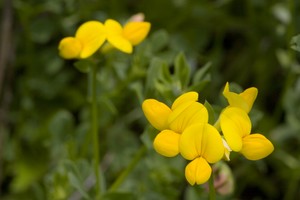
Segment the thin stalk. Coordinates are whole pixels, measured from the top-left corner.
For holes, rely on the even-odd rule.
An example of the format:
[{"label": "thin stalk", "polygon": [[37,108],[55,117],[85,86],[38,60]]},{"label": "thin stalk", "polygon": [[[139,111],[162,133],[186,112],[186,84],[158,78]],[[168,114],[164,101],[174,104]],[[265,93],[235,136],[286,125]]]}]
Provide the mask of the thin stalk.
[{"label": "thin stalk", "polygon": [[120,175],[111,186],[109,189],[110,192],[116,190],[124,181],[137,164],[141,159],[146,152],[146,147],[144,146],[142,146],[139,150],[135,156],[131,161],[131,162],[127,167]]},{"label": "thin stalk", "polygon": [[214,175],[212,171],[211,176],[209,180],[209,200],[214,200],[216,199],[216,195],[214,185]]},{"label": "thin stalk", "polygon": [[94,158],[94,167],[96,179],[96,196],[99,197],[101,193],[100,180],[99,165],[100,167],[99,148],[99,144],[98,129],[98,125],[97,121],[98,117],[97,100],[97,87],[96,74],[97,70],[96,65],[92,65],[90,73],[91,73],[91,82],[90,87],[91,85],[91,98],[92,96],[91,103],[91,108],[90,106],[91,112],[91,133],[93,138]]}]

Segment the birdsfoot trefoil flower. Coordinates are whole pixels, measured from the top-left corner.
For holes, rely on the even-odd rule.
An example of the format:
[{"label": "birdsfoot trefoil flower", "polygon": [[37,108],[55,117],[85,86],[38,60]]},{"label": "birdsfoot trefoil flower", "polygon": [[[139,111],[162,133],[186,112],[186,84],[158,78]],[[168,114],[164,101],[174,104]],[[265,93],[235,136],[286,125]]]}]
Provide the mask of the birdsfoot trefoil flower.
[{"label": "birdsfoot trefoil flower", "polygon": [[131,21],[127,23],[126,23],[124,27],[118,22],[112,19],[107,19],[104,24],[107,34],[107,39],[110,44],[121,51],[127,53],[131,54],[133,50],[133,46],[135,46],[142,42],[146,37],[148,34],[150,30],[151,25],[149,22],[139,21]]},{"label": "birdsfoot trefoil flower", "polygon": [[251,123],[250,119],[245,110],[241,109],[237,107],[227,107],[221,114],[220,119],[220,123],[221,129],[226,140],[228,144],[232,151],[239,152],[243,154],[247,159],[252,160],[258,160],[263,158],[267,156],[273,152],[274,148],[272,143],[265,137],[261,134],[257,133],[251,135]]},{"label": "birdsfoot trefoil flower", "polygon": [[174,102],[171,107],[171,108],[166,105],[165,104],[154,99],[148,99],[143,102],[142,107],[144,113],[146,117],[150,123],[154,127],[161,132],[155,137],[153,145],[155,150],[162,155],[167,157],[171,157],[176,156],[179,152],[179,142],[180,134],[188,127],[193,124],[198,123],[208,123],[208,113],[206,109],[202,103],[196,102],[198,98],[198,93],[194,92],[188,92],[178,97]]},{"label": "birdsfoot trefoil flower", "polygon": [[106,32],[104,26],[101,22],[95,21],[90,21],[83,23],[77,30],[74,37],[66,37],[61,40],[58,47],[60,56],[66,59],[84,59],[89,57],[97,51],[105,41],[106,37]]},{"label": "birdsfoot trefoil flower", "polygon": [[[188,92],[178,97],[170,107],[165,104],[154,99],[148,99],[143,102],[142,108],[146,117],[153,127],[160,131],[155,138],[153,144],[155,150],[162,155],[168,157],[172,157],[180,154],[184,158],[190,161],[185,168],[185,176],[190,185],[206,183],[211,176],[212,170],[211,165],[219,161],[223,158],[229,162],[229,156],[231,151],[239,152],[250,160],[256,160],[264,158],[273,152],[274,146],[266,137],[259,133],[250,134],[252,126],[251,121],[248,115],[252,107],[257,95],[257,89],[253,87],[247,89],[239,94],[229,91],[229,85],[227,82],[223,94],[230,104],[221,113],[218,119],[213,126],[208,123],[208,112],[205,106],[197,101],[198,97],[198,93],[194,92]],[[231,191],[229,187],[233,188],[229,183],[225,191]],[[222,183],[227,183],[226,179],[222,179]]]},{"label": "birdsfoot trefoil flower", "polygon": [[205,183],[210,177],[212,170],[209,163],[215,163],[219,161],[223,157],[224,153],[224,148],[221,136],[215,127],[207,123],[197,123],[186,128],[182,134],[179,141],[179,150],[181,154],[184,158],[188,160],[193,160],[185,167],[185,174],[186,178],[191,185]]},{"label": "birdsfoot trefoil flower", "polygon": [[230,91],[229,88],[229,83],[227,82],[223,91],[224,98],[225,97],[228,101],[229,105],[234,107],[238,107],[244,110],[245,112],[249,113],[257,96],[258,91],[257,88],[253,87],[247,89],[242,92],[243,93],[238,94]]}]

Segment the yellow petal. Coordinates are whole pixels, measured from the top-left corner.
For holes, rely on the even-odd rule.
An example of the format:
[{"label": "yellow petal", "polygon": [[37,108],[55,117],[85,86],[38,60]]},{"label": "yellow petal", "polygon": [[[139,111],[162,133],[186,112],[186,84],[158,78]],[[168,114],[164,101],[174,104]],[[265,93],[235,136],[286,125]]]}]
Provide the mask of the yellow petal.
[{"label": "yellow petal", "polygon": [[107,20],[106,20],[104,25],[106,30],[108,42],[116,48],[123,52],[128,53],[132,53],[132,45],[129,40],[124,37],[123,34],[123,29],[120,23],[114,20],[110,19],[109,19]]},{"label": "yellow petal", "polygon": [[240,95],[248,105],[248,110],[245,111],[248,113],[249,113],[252,108],[254,102],[257,96],[258,92],[257,88],[253,87],[246,89],[244,92],[240,93]]},{"label": "yellow petal", "polygon": [[226,82],[223,92],[223,95],[228,94],[226,93],[230,92],[229,87],[229,82]]},{"label": "yellow petal", "polygon": [[106,32],[107,32],[107,35],[122,35],[123,29],[120,23],[112,19],[107,19],[104,24]]},{"label": "yellow petal", "polygon": [[78,58],[82,49],[82,47],[81,42],[77,39],[73,37],[66,37],[62,39],[59,44],[59,48],[58,46],[60,56],[66,59],[71,59]]},{"label": "yellow petal", "polygon": [[241,152],[247,159],[252,160],[258,160],[264,158],[273,152],[274,148],[273,144],[265,137],[263,135],[259,134],[252,134],[243,138],[243,147],[241,151]]},{"label": "yellow petal", "polygon": [[242,138],[245,136],[250,134],[251,128],[251,123],[250,119],[245,111],[239,108],[235,107],[228,107],[221,113],[220,118],[220,123],[221,129],[226,140],[230,148],[234,151],[240,151],[242,147]]},{"label": "yellow petal", "polygon": [[149,32],[151,25],[149,22],[129,22],[124,26],[123,35],[127,40],[129,40],[132,45],[137,45],[143,41],[146,37]]},{"label": "yellow petal", "polygon": [[107,39],[109,43],[119,50],[125,53],[131,54],[133,50],[133,48],[130,42],[122,37],[123,36],[108,36]]},{"label": "yellow petal", "polygon": [[185,169],[185,174],[186,178],[190,185],[198,184],[202,184],[206,182],[207,182],[211,175],[212,170],[210,166],[204,158],[200,157],[199,157],[195,159],[188,164]]},{"label": "yellow petal", "polygon": [[102,23],[97,21],[88,21],[81,25],[76,32],[75,37],[79,40],[81,41],[82,46],[82,50],[80,54],[80,58],[86,58],[90,56],[96,52],[101,46],[104,42],[106,38],[106,34],[105,29]]},{"label": "yellow petal", "polygon": [[143,102],[142,107],[145,116],[152,126],[159,130],[167,129],[168,127],[168,118],[171,112],[171,109],[166,105],[154,99],[148,99]]},{"label": "yellow petal", "polygon": [[202,140],[202,145],[201,152],[202,157],[206,159],[208,163],[215,163],[222,159],[223,155],[224,157],[225,150],[222,139],[220,135],[220,134],[215,127],[209,124],[204,124]]},{"label": "yellow petal", "polygon": [[208,122],[208,112],[204,105],[200,103],[196,102],[186,102],[177,107],[173,111],[170,115],[168,121],[170,129],[175,131],[176,132],[181,133],[188,127],[193,124],[198,123],[204,123]]},{"label": "yellow petal", "polygon": [[183,94],[176,99],[172,105],[171,109],[173,110],[175,109],[182,104],[188,102],[196,102],[198,99],[198,94],[199,93],[191,91],[193,92],[188,92]]},{"label": "yellow petal", "polygon": [[248,113],[250,110],[250,109],[248,104],[243,97],[236,93],[232,92],[229,91],[229,83],[227,82],[224,89],[223,94],[225,98],[226,98],[230,106],[235,107],[236,107],[240,108],[244,110]]},{"label": "yellow petal", "polygon": [[170,130],[164,130],[160,132],[156,137],[153,144],[154,145],[154,149],[160,154],[167,157],[172,157],[176,156],[179,152],[179,142],[180,134]]},{"label": "yellow petal", "polygon": [[202,157],[206,159],[210,163],[214,163],[218,161],[223,157],[224,153],[224,148],[223,144],[222,139],[218,131],[211,125],[207,123],[197,123],[187,128],[182,134],[180,138],[179,145],[179,150],[181,154],[184,158],[188,160],[192,160],[197,157]]}]

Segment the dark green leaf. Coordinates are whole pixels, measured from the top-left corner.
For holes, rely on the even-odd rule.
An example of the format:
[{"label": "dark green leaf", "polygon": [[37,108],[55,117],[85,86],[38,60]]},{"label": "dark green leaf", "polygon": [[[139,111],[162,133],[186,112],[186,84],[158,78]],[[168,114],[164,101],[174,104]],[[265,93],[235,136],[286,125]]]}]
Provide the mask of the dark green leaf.
[{"label": "dark green leaf", "polygon": [[179,53],[175,59],[175,78],[180,82],[181,86],[181,88],[186,88],[190,80],[190,67],[186,60],[186,59],[183,53]]},{"label": "dark green leaf", "polygon": [[300,52],[300,33],[299,35],[295,35],[297,36],[292,37],[291,42],[291,48],[295,50]]},{"label": "dark green leaf", "polygon": [[93,63],[91,61],[84,59],[82,60],[80,60],[74,63],[74,65],[79,71],[83,73],[87,73],[89,72],[91,67]]},{"label": "dark green leaf", "polygon": [[147,72],[146,86],[145,87],[146,91],[152,91],[156,88],[156,84],[157,84],[159,80],[165,82],[166,79],[169,79],[165,67],[166,69],[166,64],[163,60],[156,58],[155,58],[151,60],[150,66]]},{"label": "dark green leaf", "polygon": [[210,75],[209,71],[211,66],[211,63],[210,62],[206,64],[198,70],[196,72],[193,78],[193,82],[194,84],[198,84],[200,82],[206,81],[210,81]]},{"label": "dark green leaf", "polygon": [[153,52],[156,52],[162,50],[168,43],[168,37],[169,37],[167,32],[164,30],[160,30],[156,32],[152,35],[151,39],[151,43],[153,50]]},{"label": "dark green leaf", "polygon": [[84,198],[89,199],[90,199],[89,194],[88,196],[87,192],[85,192],[85,189],[84,189],[82,181],[81,181],[76,177],[74,173],[70,172],[68,174],[69,180],[72,186],[77,189]]},{"label": "dark green leaf", "polygon": [[204,105],[206,108],[208,112],[209,118],[209,119],[208,123],[212,125],[215,123],[215,113],[213,108],[208,101],[205,101]]}]

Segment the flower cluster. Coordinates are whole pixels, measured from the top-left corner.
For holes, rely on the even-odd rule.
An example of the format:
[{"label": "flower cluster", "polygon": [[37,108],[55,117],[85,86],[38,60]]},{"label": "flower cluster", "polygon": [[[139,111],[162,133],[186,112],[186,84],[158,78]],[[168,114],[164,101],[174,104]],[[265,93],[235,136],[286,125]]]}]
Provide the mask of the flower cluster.
[{"label": "flower cluster", "polygon": [[192,91],[179,96],[170,107],[154,99],[148,99],[143,102],[142,107],[144,113],[147,119],[153,127],[160,131],[155,138],[153,144],[155,150],[160,154],[167,157],[172,157],[181,154],[182,157],[190,161],[185,168],[185,175],[188,182],[192,185],[205,183],[210,178],[212,171],[210,164],[216,163],[223,158],[229,161],[229,155],[230,151],[239,152],[250,160],[256,160],[261,159],[269,155],[274,149],[272,143],[261,134],[257,133],[251,134],[251,121],[248,115],[256,98],[258,92],[256,88],[252,87],[239,94],[230,91],[227,82],[223,92],[224,97],[228,100],[229,105],[223,109],[217,122],[214,126],[208,123],[208,112],[205,106],[198,102],[198,93]]},{"label": "flower cluster", "polygon": [[99,21],[89,21],[82,24],[77,30],[74,37],[66,37],[61,40],[58,47],[60,56],[66,59],[84,59],[89,57],[95,53],[107,40],[110,45],[123,52],[131,54],[133,50],[133,46],[137,45],[143,41],[147,35],[150,29],[151,24],[149,22],[139,21],[130,21],[123,26],[118,22],[111,19],[109,19],[104,22],[104,24]]}]

